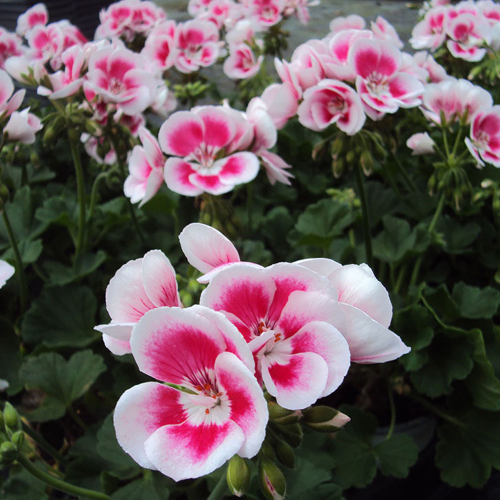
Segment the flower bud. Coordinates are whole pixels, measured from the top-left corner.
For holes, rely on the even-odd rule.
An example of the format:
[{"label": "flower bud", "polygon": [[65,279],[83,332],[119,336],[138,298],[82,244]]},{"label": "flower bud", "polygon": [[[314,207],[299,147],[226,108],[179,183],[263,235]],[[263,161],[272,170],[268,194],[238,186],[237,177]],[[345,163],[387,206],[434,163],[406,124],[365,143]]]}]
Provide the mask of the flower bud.
[{"label": "flower bud", "polygon": [[227,483],[230,490],[233,495],[240,497],[244,495],[250,483],[250,470],[246,460],[242,458],[238,455],[234,455],[229,462],[227,472]]},{"label": "flower bud", "polygon": [[355,162],[356,158],[356,153],[352,149],[348,151],[345,157],[348,164],[352,164]]},{"label": "flower bud", "polygon": [[9,429],[13,431],[21,429],[21,424],[18,413],[12,405],[6,401],[3,413],[5,424]]},{"label": "flower bud", "polygon": [[373,164],[374,166],[373,158],[370,151],[366,150],[364,151],[363,151],[360,157],[360,161],[363,171],[366,176],[370,176],[373,170]]},{"label": "flower bud", "polygon": [[12,436],[11,440],[12,442],[15,446],[18,451],[20,451],[24,443],[25,437],[24,432],[22,431],[16,431]]},{"label": "flower bud", "polygon": [[303,423],[309,427],[317,431],[331,433],[339,430],[350,421],[350,417],[330,407],[324,406],[316,406],[303,410]]},{"label": "flower bud", "polygon": [[295,463],[294,450],[286,441],[280,440],[275,443],[274,449],[276,457],[280,463],[287,467],[291,469],[295,469]]},{"label": "flower bud", "polygon": [[300,410],[290,410],[283,408],[276,403],[272,402],[268,403],[269,419],[277,423],[285,425],[295,423],[299,421],[302,415]]},{"label": "flower bud", "polygon": [[332,171],[335,178],[340,178],[342,175],[344,170],[345,164],[343,159],[341,158],[337,158],[332,161]]},{"label": "flower bud", "polygon": [[274,449],[272,445],[270,443],[268,439],[266,439],[263,443],[262,445],[259,453],[263,456],[271,460],[274,460],[275,456]]},{"label": "flower bud", "polygon": [[286,489],[286,481],[280,469],[270,460],[265,459],[260,461],[259,466],[259,478],[261,490],[265,497],[269,500],[281,500],[285,497]]},{"label": "flower bud", "polygon": [[87,119],[86,119],[84,123],[85,129],[90,135],[95,136],[99,135],[100,131],[100,130],[97,125],[93,120]]},{"label": "flower bud", "polygon": [[14,444],[10,442],[5,442],[1,444],[0,449],[0,460],[5,461],[9,462],[15,459],[18,453],[18,452]]},{"label": "flower bud", "polygon": [[285,440],[294,448],[299,447],[302,442],[303,436],[303,432],[301,427],[299,423],[295,423],[297,424],[292,424],[280,427],[280,430]]},{"label": "flower bud", "polygon": [[37,169],[40,167],[40,158],[37,152],[33,150],[32,150],[30,154],[30,160],[36,170]]},{"label": "flower bud", "polygon": [[337,137],[331,144],[331,152],[332,158],[340,155],[342,152],[344,142],[342,138],[342,136],[337,136]]}]

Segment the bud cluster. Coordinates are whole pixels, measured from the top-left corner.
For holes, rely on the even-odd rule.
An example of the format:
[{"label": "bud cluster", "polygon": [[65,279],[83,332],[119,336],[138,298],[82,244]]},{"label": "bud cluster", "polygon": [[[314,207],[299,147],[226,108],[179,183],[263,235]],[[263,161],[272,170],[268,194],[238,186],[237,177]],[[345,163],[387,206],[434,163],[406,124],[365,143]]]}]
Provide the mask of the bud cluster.
[{"label": "bud cluster", "polygon": [[6,468],[12,464],[15,460],[20,452],[24,443],[24,433],[22,430],[22,424],[19,416],[15,408],[10,403],[6,402],[3,412],[0,412],[0,470]]}]

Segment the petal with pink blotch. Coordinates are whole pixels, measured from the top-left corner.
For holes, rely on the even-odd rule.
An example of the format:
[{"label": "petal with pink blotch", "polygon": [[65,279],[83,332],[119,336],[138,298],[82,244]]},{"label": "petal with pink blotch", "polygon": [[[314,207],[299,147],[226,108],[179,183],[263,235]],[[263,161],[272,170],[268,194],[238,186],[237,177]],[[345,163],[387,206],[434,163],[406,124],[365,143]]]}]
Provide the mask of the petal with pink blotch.
[{"label": "petal with pink blotch", "polygon": [[196,112],[196,116],[200,118],[204,125],[204,130],[203,143],[210,148],[216,151],[221,149],[231,141],[235,133],[235,126],[230,118],[230,115],[226,113],[224,109],[211,106],[207,106],[200,109]]},{"label": "petal with pink blotch", "polygon": [[339,322],[335,325],[344,336],[348,342],[351,354],[351,361],[364,364],[381,363],[396,359],[405,354],[410,352],[410,348],[404,344],[400,337],[376,321],[359,309],[347,304],[338,303],[337,307],[344,312],[344,317],[338,316]]},{"label": "petal with pink blotch", "polygon": [[300,265],[288,263],[278,263],[266,268],[266,274],[274,280],[276,287],[276,292],[269,310],[268,319],[271,323],[277,321],[281,314],[288,300],[291,293],[297,291],[309,291],[323,293],[332,297],[336,297],[336,291],[326,278]]},{"label": "petal with pink blotch", "polygon": [[148,162],[152,168],[163,169],[165,161],[159,145],[157,140],[151,133],[148,129],[143,126],[139,126],[139,136],[142,144],[144,148],[145,155]]},{"label": "petal with pink blotch", "polygon": [[167,425],[159,429],[146,440],[145,447],[147,457],[159,471],[177,481],[203,476],[220,467],[240,449],[246,439],[242,430],[235,422],[228,420],[221,424],[215,422],[198,424],[188,420],[178,425]]},{"label": "petal with pink blotch", "polygon": [[145,448],[145,443],[149,437],[162,427],[180,424],[186,420],[187,415],[182,406],[180,400],[181,392],[159,383],[153,382],[147,382],[133,387],[122,394],[116,406],[113,419],[118,443],[137,463],[143,467],[156,469],[156,467],[147,456]]},{"label": "petal with pink blotch", "polygon": [[142,199],[139,205],[141,207],[152,198],[157,193],[160,188],[162,184],[164,179],[164,175],[162,170],[152,169],[147,179],[146,184],[146,188]]},{"label": "petal with pink blotch", "polygon": [[[425,89],[423,84],[415,77],[407,73],[399,73],[390,79],[388,83],[389,91],[394,99],[398,100],[401,107],[412,107],[421,103],[420,99]],[[404,102],[413,98],[417,99],[416,103],[407,104]]]},{"label": "petal with pink blotch", "polygon": [[295,177],[286,170],[292,167],[288,164],[279,156],[266,150],[259,150],[258,154],[266,171],[266,174],[271,185],[273,185],[278,182],[288,185],[292,185],[290,179]]},{"label": "petal with pink blotch", "polygon": [[251,458],[257,454],[265,437],[265,431],[269,417],[267,403],[263,395],[262,389],[253,375],[233,354],[227,352],[220,354],[216,361],[215,369],[216,377],[220,390],[226,394],[231,404],[230,414],[229,418],[241,428],[245,436],[245,441],[238,451],[239,455],[245,458]]},{"label": "petal with pink blotch", "polygon": [[196,196],[203,193],[203,189],[193,184],[190,179],[192,175],[197,174],[193,164],[179,158],[168,158],[164,167],[164,179],[169,189],[173,192],[187,196]]},{"label": "petal with pink blotch", "polygon": [[106,308],[113,322],[120,323],[137,322],[146,312],[156,307],[149,298],[144,288],[142,277],[142,259],[136,259],[125,264],[119,269],[110,281],[106,290]]},{"label": "petal with pink blotch", "polygon": [[262,377],[268,392],[275,397],[279,405],[290,410],[294,410],[306,408],[315,403],[325,389],[328,377],[328,365],[320,355],[313,353],[281,354],[276,356],[272,351],[271,354],[262,356],[261,361]]},{"label": "petal with pink blotch", "polygon": [[193,185],[197,187],[203,191],[214,195],[218,195],[226,193],[230,191],[234,188],[234,184],[230,183],[223,183],[218,175],[207,175],[196,172],[189,176],[189,180]]},{"label": "petal with pink blotch", "polygon": [[230,240],[220,232],[213,228],[207,225],[199,223],[192,223],[185,227],[179,235],[179,239],[182,250],[187,259],[190,264],[201,272],[206,273],[221,265],[240,261],[238,252]]},{"label": "petal with pink blotch", "polygon": [[355,71],[357,75],[364,79],[368,79],[371,75],[376,74],[380,75],[384,77],[389,77],[398,71],[402,63],[402,56],[399,50],[389,42],[371,39],[359,39],[353,45],[349,52],[348,59],[349,64]]},{"label": "petal with pink blotch", "polygon": [[223,184],[228,184],[232,186],[236,184],[240,184],[249,182],[257,176],[259,169],[259,161],[256,155],[250,152],[239,152],[218,161],[214,165],[214,169],[219,167],[218,177]]},{"label": "petal with pink blotch", "polygon": [[328,377],[326,385],[321,396],[322,397],[329,395],[339,387],[348,371],[350,364],[350,353],[348,343],[339,331],[333,326],[328,323],[321,321],[312,321],[303,326],[298,332],[284,342],[291,344],[291,349],[293,354],[311,352],[320,355],[325,361],[328,367]]},{"label": "petal with pink blotch", "polygon": [[195,305],[190,308],[195,312],[209,321],[216,327],[226,343],[226,351],[232,353],[238,357],[252,374],[255,370],[255,363],[249,347],[242,335],[234,325],[223,314],[199,305]]},{"label": "petal with pink blotch", "polygon": [[194,387],[206,384],[206,372],[213,369],[217,356],[227,348],[223,337],[216,326],[206,319],[190,309],[162,307],[150,311],[141,318],[132,331],[131,340],[132,352],[139,368],[142,372],[162,381]]},{"label": "petal with pink blotch", "polygon": [[149,298],[156,307],[168,306],[169,307],[177,307],[182,305],[179,297],[175,271],[168,258],[159,250],[152,250],[145,254],[142,263],[142,276],[144,287]]},{"label": "petal with pink blotch", "polygon": [[252,335],[258,335],[257,330],[260,322],[265,320],[276,291],[275,282],[265,269],[259,269],[244,263],[236,263],[214,276],[207,288],[201,293],[200,304],[214,310],[233,315],[248,329],[243,332],[240,325],[236,325],[247,341],[251,340]]},{"label": "petal with pink blotch", "polygon": [[330,274],[328,278],[338,291],[338,302],[345,303],[351,305],[361,310],[388,329],[392,319],[392,306],[388,292],[382,284],[371,274],[359,266],[355,265],[346,265]]},{"label": "petal with pink blotch", "polygon": [[179,111],[170,116],[162,125],[159,132],[159,143],[162,149],[166,154],[171,155],[185,157],[194,152],[199,148],[203,140],[205,131],[204,125],[202,119],[193,112],[185,111]]}]

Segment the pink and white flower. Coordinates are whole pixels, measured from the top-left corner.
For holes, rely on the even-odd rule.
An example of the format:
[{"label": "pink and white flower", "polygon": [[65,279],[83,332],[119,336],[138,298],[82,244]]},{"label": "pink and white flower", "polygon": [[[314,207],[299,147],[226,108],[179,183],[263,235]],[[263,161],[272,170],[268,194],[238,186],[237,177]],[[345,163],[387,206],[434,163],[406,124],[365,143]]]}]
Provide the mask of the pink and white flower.
[{"label": "pink and white flower", "polygon": [[359,39],[355,42],[349,53],[349,63],[356,73],[356,87],[359,95],[366,105],[381,113],[395,113],[400,107],[408,108],[421,104],[421,97],[424,91],[424,85],[415,77],[407,73],[402,72],[403,57],[401,53],[395,46],[388,42],[380,40]]},{"label": "pink and white flower", "polygon": [[224,61],[223,70],[227,77],[234,79],[249,79],[256,75],[259,71],[264,59],[263,54],[256,57],[254,52],[250,46],[245,43],[234,45],[230,45],[229,48],[230,53],[228,58]]},{"label": "pink and white flower", "polygon": [[170,156],[165,164],[164,175],[167,185],[172,191],[188,196],[196,196],[202,193],[221,194],[232,190],[236,184],[249,182],[255,178],[259,169],[259,163],[255,154],[248,152],[238,152],[224,156],[225,151],[234,151],[234,147],[241,139],[240,128],[231,111],[222,107],[206,106],[175,113],[164,122],[159,133],[159,142],[163,151]]},{"label": "pink and white flower", "polygon": [[103,340],[106,346],[113,354],[122,355],[131,352],[130,340],[133,327],[143,316],[149,310],[164,306],[171,307],[183,307],[178,292],[175,272],[168,258],[159,250],[152,250],[142,258],[130,261],[121,267],[110,281],[106,290],[106,307],[111,319],[109,324],[96,326],[95,329],[103,333]]},{"label": "pink and white flower", "polygon": [[283,12],[285,7],[285,0],[247,0],[246,5],[248,12],[246,17],[263,28],[268,28],[276,24],[281,21]]},{"label": "pink and white flower", "polygon": [[340,16],[335,18],[330,22],[329,27],[331,33],[335,34],[345,30],[364,30],[366,26],[366,22],[361,16],[354,14],[344,17]]},{"label": "pink and white flower", "polygon": [[267,113],[271,118],[277,130],[283,128],[291,117],[295,116],[298,108],[298,95],[295,89],[291,83],[286,82],[282,84],[273,84],[265,89],[261,97],[267,109]]},{"label": "pink and white flower", "polygon": [[451,19],[447,28],[447,32],[451,40],[448,40],[447,45],[450,52],[454,57],[473,62],[480,61],[486,53],[486,48],[480,47],[491,40],[491,30],[489,24],[484,20],[474,15],[467,13],[459,15],[453,19]]},{"label": "pink and white flower", "polygon": [[113,165],[116,163],[116,152],[111,146],[102,157],[99,150],[103,145],[106,141],[105,137],[95,137],[83,132],[81,136],[81,142],[83,142],[86,153],[98,163],[98,164]]},{"label": "pink and white flower", "polygon": [[29,108],[27,108],[22,111],[14,111],[11,115],[7,124],[4,128],[3,132],[8,135],[8,140],[12,142],[17,141],[26,144],[33,144],[35,141],[35,134],[43,128],[41,121],[37,116],[29,112]]},{"label": "pink and white flower", "polygon": [[154,67],[162,71],[166,70],[174,66],[178,53],[175,40],[176,32],[176,25],[175,21],[165,21],[152,30],[145,43],[145,48],[140,52],[151,61]]},{"label": "pink and white flower", "polygon": [[371,21],[371,29],[376,39],[384,40],[389,42],[396,46],[397,48],[402,49],[404,45],[395,29],[386,19],[381,16],[378,16],[375,22]]},{"label": "pink and white flower", "polygon": [[465,139],[466,146],[480,165],[484,165],[484,162],[492,164],[496,167],[500,167],[500,106],[496,105],[488,109],[481,109],[473,116],[471,125],[470,138]]},{"label": "pink and white flower", "polygon": [[89,61],[89,67],[84,89],[87,98],[90,102],[97,96],[107,103],[114,103],[120,112],[133,115],[142,112],[155,101],[157,89],[157,81],[146,71],[142,67],[140,56],[126,49],[116,49],[111,46],[100,49],[92,54]]},{"label": "pink and white flower", "polygon": [[406,144],[408,148],[412,150],[412,155],[431,154],[435,152],[434,146],[436,145],[427,132],[423,133],[418,133],[414,134],[408,139]]},{"label": "pink and white flower", "polygon": [[413,59],[416,65],[424,69],[428,74],[428,80],[432,83],[438,83],[446,79],[452,78],[447,73],[444,67],[437,63],[432,55],[427,53],[427,51],[420,51],[413,54]]},{"label": "pink and white flower", "polygon": [[21,36],[25,36],[30,30],[39,25],[44,26],[48,23],[48,13],[45,4],[39,3],[30,8],[23,14],[19,16],[17,22],[16,33]]},{"label": "pink and white flower", "polygon": [[139,136],[141,140],[142,146],[135,146],[130,157],[128,164],[130,173],[124,184],[124,193],[134,203],[141,202],[139,206],[141,206],[152,198],[160,188],[163,182],[163,170],[165,159],[156,138],[142,125],[139,129]]},{"label": "pink and white flower", "polygon": [[24,89],[17,91],[13,96],[14,86],[12,80],[6,71],[0,69],[0,117],[5,118],[11,115],[15,111],[17,110],[22,103],[26,92]]},{"label": "pink and white flower", "polygon": [[208,283],[218,272],[235,263],[240,262],[239,253],[230,240],[220,232],[210,226],[199,223],[192,223],[185,227],[179,235],[179,239],[182,250],[187,259],[189,264],[204,274],[197,281],[201,283]]},{"label": "pink and white flower", "polygon": [[433,52],[443,45],[446,39],[446,31],[449,20],[448,19],[448,7],[437,7],[427,12],[423,20],[418,23],[413,29],[410,41],[411,46],[415,49],[429,49]]},{"label": "pink and white flower", "polygon": [[53,60],[54,64],[52,65],[53,69],[58,69],[57,57],[62,53],[65,48],[63,32],[58,24],[53,23],[47,26],[38,25],[29,31],[26,35],[29,46],[31,50],[30,53],[32,59],[41,61],[43,64]]},{"label": "pink and white flower", "polygon": [[[115,409],[114,421],[118,442],[127,453],[143,467],[158,470],[176,481],[203,476],[218,468],[235,454],[248,458],[255,456],[263,443],[268,418],[267,403],[253,373],[253,361],[249,350],[238,331],[223,315],[198,306],[189,309],[161,308],[146,313],[134,328],[131,339],[132,353],[141,371],[165,383],[147,382],[127,390],[121,397]],[[171,388],[169,384],[180,386],[184,389]]]},{"label": "pink and white flower", "polygon": [[4,260],[0,260],[0,288],[2,288],[10,278],[14,275],[15,271],[14,267]]},{"label": "pink and white flower", "polygon": [[201,293],[200,304],[221,312],[236,326],[248,343],[256,359],[257,378],[263,380],[269,393],[277,398],[278,404],[288,409],[300,409],[310,406],[319,398],[331,393],[340,385],[350,365],[349,347],[343,336],[332,324],[336,304],[333,299],[334,289],[324,277],[301,266],[292,264],[280,263],[265,269],[260,269],[242,263],[231,265],[213,277],[208,287]]},{"label": "pink and white flower", "polygon": [[16,34],[8,32],[8,31],[0,27],[0,69],[3,69],[5,66],[5,61],[9,58],[15,56],[19,56],[23,55],[25,50],[22,44],[21,40]]},{"label": "pink and white flower", "polygon": [[175,66],[181,73],[190,73],[198,70],[202,67],[207,67],[215,63],[219,55],[219,32],[217,26],[213,23],[209,21],[197,20],[192,20],[178,25],[176,33],[176,45],[178,50],[178,54]]},{"label": "pink and white flower", "polygon": [[333,80],[325,79],[315,86],[308,89],[304,92],[303,100],[298,109],[298,115],[300,123],[311,130],[320,131],[333,124],[348,135],[354,135],[363,127],[366,118],[361,100],[357,93],[349,86],[337,80]]}]

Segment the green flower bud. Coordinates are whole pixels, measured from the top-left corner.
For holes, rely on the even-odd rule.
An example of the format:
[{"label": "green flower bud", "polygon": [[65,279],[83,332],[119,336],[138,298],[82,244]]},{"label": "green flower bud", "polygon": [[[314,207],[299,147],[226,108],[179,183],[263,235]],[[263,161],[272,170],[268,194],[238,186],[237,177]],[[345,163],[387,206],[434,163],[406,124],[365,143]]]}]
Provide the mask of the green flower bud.
[{"label": "green flower bud", "polygon": [[21,424],[19,416],[17,412],[13,406],[8,402],[6,402],[3,413],[5,423],[6,427],[12,431],[21,430]]},{"label": "green flower bud", "polygon": [[342,136],[337,136],[337,137],[331,144],[331,152],[332,158],[336,157],[341,155],[343,148],[344,142]]},{"label": "green flower bud", "polygon": [[227,472],[227,483],[230,490],[233,495],[240,497],[244,495],[250,483],[250,470],[246,460],[242,458],[238,455],[234,455],[229,462]]},{"label": "green flower bud", "polygon": [[280,431],[287,442],[294,448],[299,447],[302,442],[303,436],[303,432],[301,427],[299,423],[295,423],[297,424],[292,424],[280,427]]},{"label": "green flower bud", "polygon": [[276,457],[280,463],[287,467],[291,469],[295,469],[295,464],[294,449],[285,441],[281,440],[276,442],[274,448]]},{"label": "green flower bud", "polygon": [[261,491],[268,500],[281,500],[285,497],[286,491],[286,481],[282,472],[272,461],[264,459],[259,462],[259,478]]},{"label": "green flower bud", "polygon": [[360,157],[360,161],[364,174],[367,176],[371,175],[373,168],[374,165],[373,158],[370,151],[366,150],[364,151],[363,151]]},{"label": "green flower bud", "polygon": [[317,431],[331,433],[339,430],[350,421],[350,418],[346,415],[330,407],[324,406],[315,406],[317,407],[312,407],[302,410],[304,418],[303,419],[303,423],[309,427]]},{"label": "green flower bud", "polygon": [[345,157],[348,164],[352,164],[354,163],[356,159],[356,155],[355,151],[351,149],[351,150],[348,151]]},{"label": "green flower bud", "polygon": [[341,158],[337,158],[332,160],[332,171],[335,178],[340,178],[342,175],[344,171],[345,163],[343,159]]},{"label": "green flower bud", "polygon": [[269,418],[277,423],[285,425],[295,423],[299,421],[302,415],[300,410],[289,410],[282,407],[276,403],[272,402],[268,402]]},{"label": "green flower bud", "polygon": [[30,160],[34,167],[36,169],[40,167],[40,159],[38,154],[36,151],[32,150],[30,154]]},{"label": "green flower bud", "polygon": [[18,431],[13,434],[11,439],[12,443],[13,443],[18,451],[20,451],[24,443],[25,437],[25,435],[23,431]]},{"label": "green flower bud", "polygon": [[67,132],[68,132],[68,136],[70,140],[70,141],[74,142],[79,141],[80,133],[74,127],[70,127]]},{"label": "green flower bud", "polygon": [[268,459],[273,460],[274,460],[275,456],[274,448],[271,444],[267,438],[263,443],[260,452],[260,454]]},{"label": "green flower bud", "polygon": [[92,120],[88,119],[86,119],[84,123],[85,129],[90,135],[95,136],[99,134],[100,130],[96,123]]},{"label": "green flower bud", "polygon": [[9,442],[4,442],[0,447],[0,459],[3,461],[9,462],[14,461],[18,454],[16,447],[13,443]]}]

